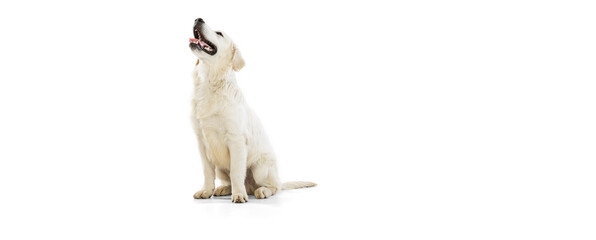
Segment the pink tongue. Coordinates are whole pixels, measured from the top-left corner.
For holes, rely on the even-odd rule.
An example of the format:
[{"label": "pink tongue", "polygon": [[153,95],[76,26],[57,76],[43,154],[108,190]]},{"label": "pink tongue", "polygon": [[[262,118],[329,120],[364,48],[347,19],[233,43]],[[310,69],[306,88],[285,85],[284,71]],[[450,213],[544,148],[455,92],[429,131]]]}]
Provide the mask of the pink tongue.
[{"label": "pink tongue", "polygon": [[191,38],[189,38],[189,42],[193,43],[198,44],[203,48],[208,47],[208,44],[205,43],[200,41],[199,39]]}]

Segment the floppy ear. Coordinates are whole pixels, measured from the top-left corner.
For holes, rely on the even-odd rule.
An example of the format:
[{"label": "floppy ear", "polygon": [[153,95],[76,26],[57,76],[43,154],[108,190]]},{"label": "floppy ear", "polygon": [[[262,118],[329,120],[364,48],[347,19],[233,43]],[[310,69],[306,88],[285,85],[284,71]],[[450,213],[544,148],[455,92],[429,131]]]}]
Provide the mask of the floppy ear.
[{"label": "floppy ear", "polygon": [[234,56],[232,62],[232,66],[233,70],[237,72],[245,66],[245,62],[240,52],[235,44],[234,45]]}]

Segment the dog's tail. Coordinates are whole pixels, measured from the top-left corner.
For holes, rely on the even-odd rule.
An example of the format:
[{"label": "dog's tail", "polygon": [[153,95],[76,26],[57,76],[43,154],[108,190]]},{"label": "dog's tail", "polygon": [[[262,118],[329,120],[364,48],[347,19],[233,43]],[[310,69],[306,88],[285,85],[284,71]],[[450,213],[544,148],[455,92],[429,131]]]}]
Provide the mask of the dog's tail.
[{"label": "dog's tail", "polygon": [[291,182],[286,182],[282,184],[282,190],[288,190],[301,188],[312,187],[316,186],[317,184],[312,182],[302,181],[293,181]]}]

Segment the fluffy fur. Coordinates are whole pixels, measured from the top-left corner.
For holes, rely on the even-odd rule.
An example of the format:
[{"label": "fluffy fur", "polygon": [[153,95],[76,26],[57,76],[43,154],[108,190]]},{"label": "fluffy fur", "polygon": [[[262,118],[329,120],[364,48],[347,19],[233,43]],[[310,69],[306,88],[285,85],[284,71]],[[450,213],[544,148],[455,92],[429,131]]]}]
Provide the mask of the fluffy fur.
[{"label": "fluffy fur", "polygon": [[[192,101],[192,122],[198,140],[204,171],[204,187],[194,194],[194,198],[199,199],[209,198],[213,195],[218,196],[231,195],[232,202],[241,203],[248,201],[248,194],[253,194],[256,198],[260,199],[269,197],[282,189],[290,189],[315,186],[313,182],[292,182],[281,184],[279,180],[275,156],[268,139],[258,118],[245,102],[243,95],[237,85],[235,72],[243,68],[245,63],[238,48],[226,34],[213,31],[198,18],[193,29],[202,39],[212,44],[218,51],[214,54],[209,54],[195,44],[190,44],[192,52],[197,56],[198,60],[192,75],[194,79],[194,97]],[[220,179],[223,185],[215,188],[215,176]]]}]

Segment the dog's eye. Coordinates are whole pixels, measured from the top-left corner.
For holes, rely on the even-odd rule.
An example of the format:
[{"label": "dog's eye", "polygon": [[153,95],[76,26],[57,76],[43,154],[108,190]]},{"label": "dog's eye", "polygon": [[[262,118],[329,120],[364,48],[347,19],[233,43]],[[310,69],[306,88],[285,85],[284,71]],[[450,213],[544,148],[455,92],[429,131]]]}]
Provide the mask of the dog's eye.
[{"label": "dog's eye", "polygon": [[218,32],[215,33],[223,37],[223,34],[222,33],[218,31]]}]

